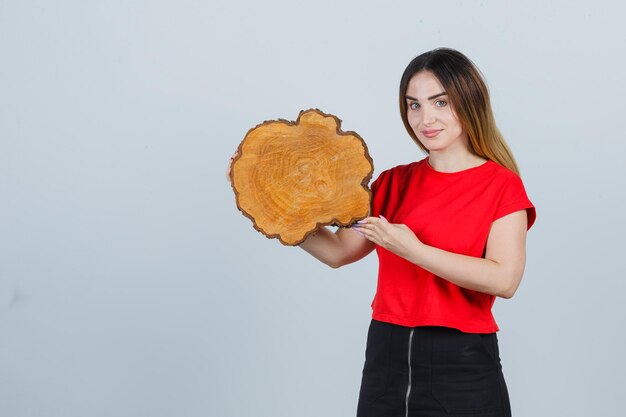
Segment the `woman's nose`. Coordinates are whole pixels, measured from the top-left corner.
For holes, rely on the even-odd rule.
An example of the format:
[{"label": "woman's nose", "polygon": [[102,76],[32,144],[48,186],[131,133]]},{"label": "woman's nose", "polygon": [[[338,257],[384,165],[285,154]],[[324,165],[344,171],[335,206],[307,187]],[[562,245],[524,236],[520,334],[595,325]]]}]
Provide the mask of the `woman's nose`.
[{"label": "woman's nose", "polygon": [[425,125],[429,125],[433,124],[435,120],[435,116],[433,111],[429,109],[424,108],[422,112],[422,123]]}]

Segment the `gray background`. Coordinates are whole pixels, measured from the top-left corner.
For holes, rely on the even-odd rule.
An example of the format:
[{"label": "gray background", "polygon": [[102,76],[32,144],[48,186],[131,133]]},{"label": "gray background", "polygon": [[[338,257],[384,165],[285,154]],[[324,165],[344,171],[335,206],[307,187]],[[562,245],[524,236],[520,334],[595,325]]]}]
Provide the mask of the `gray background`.
[{"label": "gray background", "polygon": [[459,49],[475,61],[488,80],[497,121],[519,163],[528,194],[537,207],[537,221],[529,233],[527,267],[521,287],[511,300],[498,299],[494,305],[503,367],[515,416],[621,416],[626,374],[624,362],[624,178],[624,28],[621,2],[533,1],[518,2],[480,1],[309,2],[309,6],[291,1],[238,2],[168,1],[0,1],[0,416],[351,416],[355,411],[378,264],[375,255],[338,270],[329,269],[298,248],[286,247],[259,234],[236,208],[233,193],[223,174],[230,156],[251,126],[273,118],[295,119],[300,110],[315,107],[341,117],[343,130],[356,130],[368,144],[377,171],[425,157],[404,131],[397,109],[397,85],[405,65],[419,53],[442,45]]}]

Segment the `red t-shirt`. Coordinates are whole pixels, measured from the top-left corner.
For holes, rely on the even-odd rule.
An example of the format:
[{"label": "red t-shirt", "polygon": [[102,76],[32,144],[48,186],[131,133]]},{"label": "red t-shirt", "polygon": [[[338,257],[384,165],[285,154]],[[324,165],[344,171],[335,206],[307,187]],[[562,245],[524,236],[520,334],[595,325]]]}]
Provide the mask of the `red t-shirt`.
[{"label": "red t-shirt", "polygon": [[[371,186],[373,195],[371,216],[383,215],[389,222],[407,225],[423,243],[451,252],[483,258],[492,222],[501,217],[526,208],[528,217],[528,230],[533,225],[536,215],[535,208],[528,197],[520,177],[512,171],[490,160],[479,166],[452,173],[445,173],[434,170],[426,157],[420,161],[396,167],[381,173]],[[496,296],[461,287],[430,272],[377,245],[376,249],[379,259],[379,270],[377,290],[372,305],[373,319],[410,327],[428,325],[452,327],[468,333],[492,333],[499,330],[491,311]]]}]

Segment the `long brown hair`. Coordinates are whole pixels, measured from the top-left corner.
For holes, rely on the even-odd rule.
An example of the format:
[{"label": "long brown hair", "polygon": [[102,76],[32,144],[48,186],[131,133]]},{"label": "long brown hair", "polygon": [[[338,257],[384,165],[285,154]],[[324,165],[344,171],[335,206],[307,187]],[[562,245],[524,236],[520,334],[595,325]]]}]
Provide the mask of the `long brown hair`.
[{"label": "long brown hair", "polygon": [[513,171],[519,175],[519,169],[511,151],[496,125],[490,102],[488,90],[482,74],[471,60],[458,51],[448,48],[437,48],[417,56],[409,63],[404,72],[401,79],[399,93],[400,112],[406,130],[420,148],[429,154],[428,150],[419,140],[408,122],[407,113],[406,91],[410,80],[417,72],[428,71],[432,72],[444,88],[450,100],[451,105],[469,139],[470,150],[477,155],[491,160]]}]

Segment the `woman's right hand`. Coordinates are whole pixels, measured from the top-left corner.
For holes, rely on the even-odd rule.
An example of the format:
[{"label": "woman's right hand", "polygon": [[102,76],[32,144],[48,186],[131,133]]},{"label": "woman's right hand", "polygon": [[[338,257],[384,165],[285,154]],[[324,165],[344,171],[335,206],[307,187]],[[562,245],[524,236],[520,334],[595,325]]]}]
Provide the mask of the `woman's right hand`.
[{"label": "woman's right hand", "polygon": [[230,161],[227,168],[226,174],[226,178],[228,182],[231,182],[231,179],[230,174],[233,161],[237,156],[238,154],[238,150],[236,150],[234,154],[231,156]]}]

